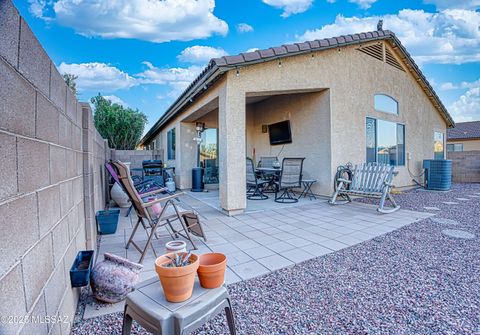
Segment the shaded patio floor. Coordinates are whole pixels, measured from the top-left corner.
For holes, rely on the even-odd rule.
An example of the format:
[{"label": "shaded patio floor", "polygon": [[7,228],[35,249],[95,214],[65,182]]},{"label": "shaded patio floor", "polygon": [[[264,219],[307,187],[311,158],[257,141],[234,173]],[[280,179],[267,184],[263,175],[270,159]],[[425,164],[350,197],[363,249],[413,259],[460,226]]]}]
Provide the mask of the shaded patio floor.
[{"label": "shaded patio floor", "polygon": [[[265,200],[247,200],[247,207],[244,212],[244,214],[248,214],[268,210],[276,210],[284,208],[296,207],[324,201],[326,198],[317,196],[317,199],[301,197],[297,203],[278,203],[274,201],[275,195],[274,193],[265,193],[269,198]],[[187,194],[191,197],[204,203],[219,211],[223,211],[220,204],[219,191],[217,190],[210,190],[207,192],[188,192]]]},{"label": "shaded patio floor", "polygon": [[[296,204],[285,206],[269,200],[254,202],[264,204],[266,209],[248,210],[245,214],[228,217],[212,206],[212,196],[201,199],[188,194],[181,196],[182,202],[199,212],[207,237],[207,241],[195,238],[198,249],[196,253],[221,252],[227,255],[228,263],[226,278],[226,285],[252,278],[320,256],[358,244],[428,217],[433,214],[403,210],[387,215],[377,213],[374,206],[365,204],[353,203],[342,206],[331,206],[324,200],[303,200]],[[136,221],[135,212],[131,213],[129,217],[125,217],[126,209],[122,209],[122,213],[116,234],[101,236],[97,259],[102,261],[104,252],[110,252],[127,258],[133,261],[139,261],[140,254],[132,247],[124,249]],[[123,310],[123,302],[112,305],[98,305],[92,298],[85,308],[84,319]],[[143,263],[144,268],[141,280],[157,275],[154,269],[155,256],[150,249]],[[161,238],[152,242],[159,255],[163,253],[165,243],[171,239],[165,230],[160,229]],[[146,239],[145,231],[139,231],[136,239],[142,245]],[[192,244],[186,243],[190,249]]]}]

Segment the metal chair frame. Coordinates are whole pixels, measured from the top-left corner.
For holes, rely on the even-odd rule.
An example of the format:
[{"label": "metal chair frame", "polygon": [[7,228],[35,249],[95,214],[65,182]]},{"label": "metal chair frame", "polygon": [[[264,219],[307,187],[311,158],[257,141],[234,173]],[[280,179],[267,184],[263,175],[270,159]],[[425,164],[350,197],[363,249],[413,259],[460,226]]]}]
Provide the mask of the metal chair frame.
[{"label": "metal chair frame", "polygon": [[[294,195],[293,189],[297,188],[301,188],[302,184],[303,164],[304,158],[284,158],[282,161],[282,170],[280,175],[279,180],[276,184],[277,186],[275,194],[275,202],[284,203],[294,203],[298,202],[298,198]],[[278,193],[282,192],[279,197]]]},{"label": "metal chair frame", "polygon": [[268,196],[264,194],[262,188],[265,184],[269,184],[271,180],[265,180],[257,177],[255,170],[254,164],[252,159],[247,157],[246,160],[246,173],[247,199],[252,200],[265,200],[269,198]]},{"label": "metal chair frame", "polygon": [[[119,161],[112,162],[117,169],[120,182],[129,196],[138,217],[137,221],[126,245],[127,250],[131,244],[142,254],[138,263],[142,263],[147,251],[150,246],[156,258],[157,256],[156,251],[152,244],[153,237],[158,238],[157,229],[164,226],[172,239],[181,236],[190,241],[194,249],[198,249],[197,248],[189,232],[191,228],[186,226],[184,215],[189,214],[193,214],[197,215],[197,223],[204,237],[205,236],[199,220],[198,216],[195,212],[182,210],[178,207],[176,202],[182,193],[173,194],[166,196],[158,197],[160,193],[167,190],[164,188],[141,194],[136,191],[127,166]],[[144,228],[147,234],[147,241],[143,248],[137,244],[134,240],[135,235],[140,225]],[[164,203],[161,212],[154,217],[149,210],[154,204]],[[178,220],[181,226],[181,230],[176,230],[173,226],[173,222]],[[173,207],[174,214],[167,214],[167,210],[170,206]],[[157,199],[146,202],[142,199],[153,197]]]}]

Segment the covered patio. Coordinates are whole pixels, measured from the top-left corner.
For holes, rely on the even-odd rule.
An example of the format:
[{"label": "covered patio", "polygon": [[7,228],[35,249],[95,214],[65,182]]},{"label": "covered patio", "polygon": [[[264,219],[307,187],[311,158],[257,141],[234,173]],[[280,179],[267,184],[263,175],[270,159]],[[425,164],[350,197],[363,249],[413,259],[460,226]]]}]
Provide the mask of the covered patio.
[{"label": "covered patio", "polygon": [[[264,157],[276,157],[281,165],[284,157],[304,158],[302,178],[316,181],[310,190],[317,194],[331,194],[332,174],[330,147],[330,110],[328,89],[304,89],[294,90],[247,92],[243,99],[244,113],[236,113],[236,120],[225,120],[223,116],[222,96],[214,96],[180,120],[180,131],[179,138],[182,149],[175,162],[179,188],[184,189],[191,189],[191,168],[196,165],[197,149],[200,164],[205,170],[206,189],[214,192],[207,195],[199,195],[205,202],[210,197],[216,197],[211,204],[216,208],[224,210],[228,215],[235,215],[240,213],[272,208],[271,201],[259,201],[255,204],[246,199],[245,158],[251,157],[256,167]],[[274,144],[269,137],[269,125],[284,122],[288,123],[291,140],[287,143]],[[202,140],[198,150],[192,138],[196,136],[196,127],[199,123],[206,129],[199,135]],[[237,136],[233,136],[233,132],[239,132]],[[235,138],[235,144],[229,143]],[[274,208],[283,208],[278,205]]]}]

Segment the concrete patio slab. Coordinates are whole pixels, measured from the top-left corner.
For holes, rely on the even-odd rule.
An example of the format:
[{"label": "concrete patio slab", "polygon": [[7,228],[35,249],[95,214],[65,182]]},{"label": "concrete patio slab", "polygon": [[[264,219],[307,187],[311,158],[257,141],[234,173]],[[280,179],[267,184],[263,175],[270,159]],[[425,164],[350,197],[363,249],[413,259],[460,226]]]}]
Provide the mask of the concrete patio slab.
[{"label": "concrete patio slab", "polygon": [[[228,262],[225,281],[228,284],[252,278],[320,256],[358,244],[433,215],[434,214],[403,210],[387,215],[378,213],[375,206],[358,203],[353,203],[343,206],[330,206],[325,199],[313,200],[303,200],[296,204],[287,206],[270,201],[257,201],[254,210],[234,217],[228,217],[212,205],[216,198],[214,193],[192,196],[188,194],[181,197],[186,206],[198,209],[207,237],[207,241],[194,237],[198,249],[193,251],[199,254],[210,252],[222,252],[227,256]],[[119,225],[116,234],[101,236],[98,252],[98,260],[102,260],[104,252],[111,252],[137,262],[141,254],[132,247],[125,249],[125,245],[129,238],[137,219],[134,211],[126,218],[126,209],[122,209]],[[111,313],[114,309],[122,310],[117,306],[99,308],[93,301],[86,304],[86,318]],[[154,270],[155,255],[149,250],[143,263],[144,267],[141,277],[157,276]],[[160,239],[153,239],[152,244],[159,255],[164,252],[164,244],[172,239],[165,229],[160,228]],[[141,245],[145,245],[147,236],[143,229],[139,229],[134,241]],[[187,242],[188,248],[193,247]]]}]

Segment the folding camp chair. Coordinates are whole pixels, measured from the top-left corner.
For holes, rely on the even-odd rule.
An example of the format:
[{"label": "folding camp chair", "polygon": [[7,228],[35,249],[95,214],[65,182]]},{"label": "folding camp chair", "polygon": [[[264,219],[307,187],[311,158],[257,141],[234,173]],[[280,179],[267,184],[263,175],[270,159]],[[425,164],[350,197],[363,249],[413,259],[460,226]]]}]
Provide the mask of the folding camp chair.
[{"label": "folding camp chair", "polygon": [[[151,242],[154,235],[158,240],[157,229],[164,226],[172,238],[181,236],[189,240],[195,250],[197,248],[190,234],[191,231],[200,233],[201,237],[206,238],[197,214],[190,210],[184,210],[177,205],[179,195],[184,193],[174,194],[158,197],[166,189],[160,189],[145,193],[140,195],[135,188],[127,166],[119,161],[112,162],[117,169],[120,182],[129,196],[138,217],[137,223],[134,227],[126,246],[127,249],[131,243],[141,254],[139,262],[141,264],[150,245],[156,258],[157,254]],[[134,237],[141,224],[147,233],[147,241],[143,249],[134,241]],[[196,218],[196,222],[190,221],[187,227],[185,215]],[[178,220],[182,229],[177,230],[173,227],[173,223]],[[157,206],[163,202],[161,209],[159,211]],[[152,197],[156,198],[153,200],[148,200]],[[157,213],[153,212],[157,208]],[[144,222],[148,221],[148,225]]]},{"label": "folding camp chair", "polygon": [[[134,186],[138,193],[142,196],[142,194],[160,189],[162,188],[164,193],[169,192],[164,187],[163,178],[159,181],[155,179],[148,178],[144,179],[138,176],[131,176]],[[107,170],[110,174],[114,181],[118,183],[123,188],[122,184],[119,179],[118,174],[115,167],[110,162],[106,162],[105,166]],[[133,208],[133,205],[131,205],[128,210],[125,216],[128,217],[130,213]],[[124,188],[125,194],[126,192]]]}]

